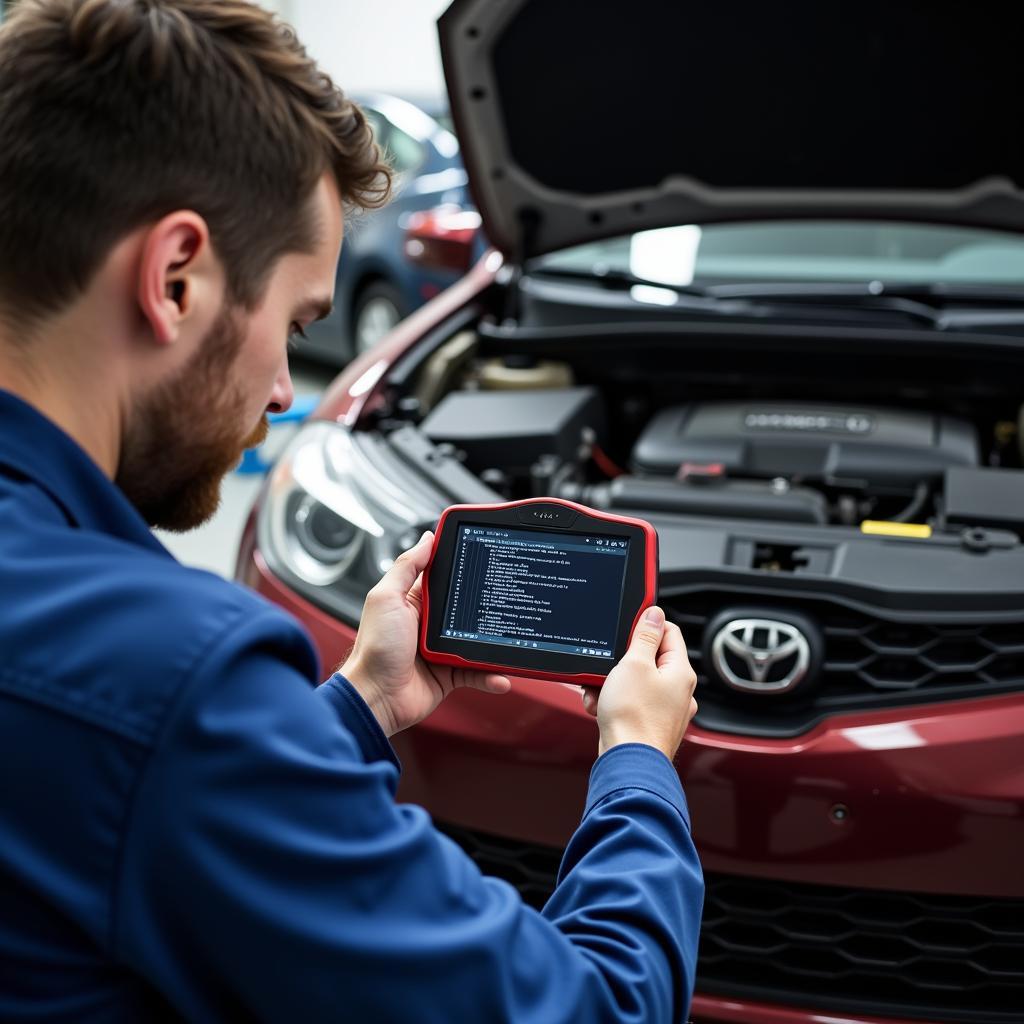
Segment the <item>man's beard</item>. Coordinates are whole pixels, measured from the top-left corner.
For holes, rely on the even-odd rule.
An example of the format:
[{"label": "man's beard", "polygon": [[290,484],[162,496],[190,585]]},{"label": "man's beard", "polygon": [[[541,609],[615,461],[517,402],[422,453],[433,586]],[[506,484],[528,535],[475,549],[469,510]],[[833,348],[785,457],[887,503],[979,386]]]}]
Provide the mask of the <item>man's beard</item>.
[{"label": "man's beard", "polygon": [[246,403],[242,392],[231,381],[231,371],[242,347],[244,329],[227,303],[197,351],[177,377],[157,389],[134,410],[127,426],[115,480],[149,525],[176,532],[188,531],[211,518],[219,506],[222,479],[238,462],[244,450],[263,442],[269,429],[266,417],[247,435],[238,434]]}]

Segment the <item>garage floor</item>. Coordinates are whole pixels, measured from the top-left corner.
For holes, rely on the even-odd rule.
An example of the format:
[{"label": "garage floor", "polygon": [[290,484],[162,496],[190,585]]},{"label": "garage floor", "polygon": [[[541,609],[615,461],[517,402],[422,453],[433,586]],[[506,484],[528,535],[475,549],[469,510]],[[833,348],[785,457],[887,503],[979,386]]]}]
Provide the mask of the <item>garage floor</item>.
[{"label": "garage floor", "polygon": [[[186,564],[208,569],[227,577],[232,577],[240,537],[250,511],[264,479],[264,475],[231,473],[224,481],[220,508],[214,518],[197,529],[185,534],[170,534],[164,531],[155,531],[159,538],[179,560]],[[335,371],[315,363],[295,360],[291,366],[295,395],[321,394],[335,375]],[[266,443],[268,456],[280,451],[297,428],[293,423],[273,427]]]}]

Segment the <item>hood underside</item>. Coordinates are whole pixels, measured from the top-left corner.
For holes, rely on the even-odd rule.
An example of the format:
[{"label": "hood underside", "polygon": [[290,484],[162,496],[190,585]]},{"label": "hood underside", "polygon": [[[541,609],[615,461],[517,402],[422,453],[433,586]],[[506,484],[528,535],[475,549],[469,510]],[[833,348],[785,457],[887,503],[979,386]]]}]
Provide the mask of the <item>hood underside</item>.
[{"label": "hood underside", "polygon": [[1024,231],[1024,7],[920,0],[870,0],[840,5],[803,0],[691,3],[669,0],[455,0],[438,23],[452,109],[474,194],[489,240],[517,260],[587,241],[670,225],[758,219],[863,218],[956,224]]}]

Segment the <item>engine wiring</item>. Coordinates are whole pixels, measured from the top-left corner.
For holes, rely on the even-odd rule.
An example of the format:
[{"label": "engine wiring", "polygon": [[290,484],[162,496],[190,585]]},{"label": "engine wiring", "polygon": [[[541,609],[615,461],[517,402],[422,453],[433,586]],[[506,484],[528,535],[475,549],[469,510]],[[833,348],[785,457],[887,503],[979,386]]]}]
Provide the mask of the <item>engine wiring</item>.
[{"label": "engine wiring", "polygon": [[607,454],[599,444],[593,443],[591,446],[591,459],[601,472],[606,476],[613,479],[620,476],[626,475],[626,471],[616,464]]}]

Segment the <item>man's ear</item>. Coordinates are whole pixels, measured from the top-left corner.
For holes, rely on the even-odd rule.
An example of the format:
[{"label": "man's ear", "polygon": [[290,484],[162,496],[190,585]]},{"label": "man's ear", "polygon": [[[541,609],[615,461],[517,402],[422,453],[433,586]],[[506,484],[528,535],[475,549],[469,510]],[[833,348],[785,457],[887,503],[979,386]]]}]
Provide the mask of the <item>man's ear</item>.
[{"label": "man's ear", "polygon": [[150,326],[155,340],[162,344],[170,344],[176,340],[185,321],[196,313],[196,304],[208,290],[213,258],[208,229],[205,220],[193,211],[182,210],[166,215],[150,229],[145,237],[139,271],[137,296],[141,312]]}]

